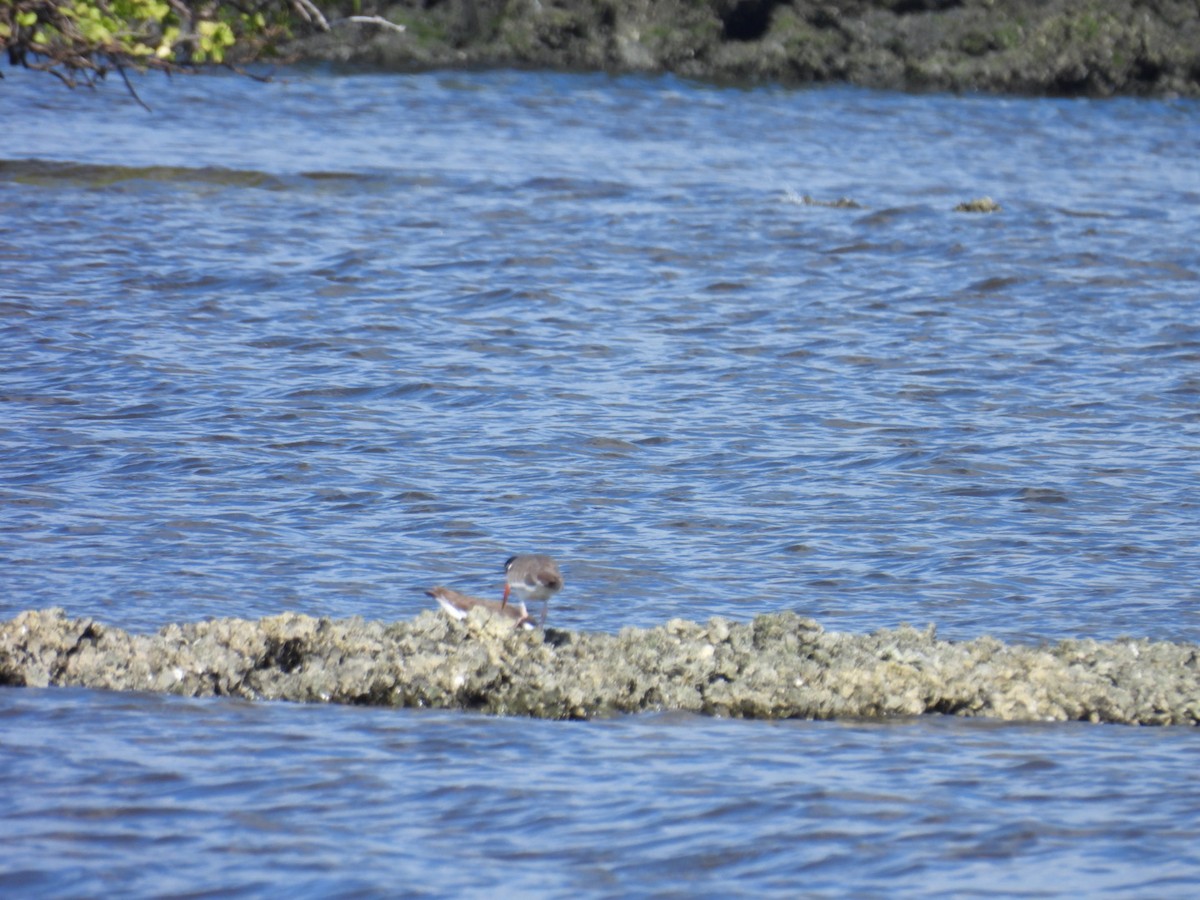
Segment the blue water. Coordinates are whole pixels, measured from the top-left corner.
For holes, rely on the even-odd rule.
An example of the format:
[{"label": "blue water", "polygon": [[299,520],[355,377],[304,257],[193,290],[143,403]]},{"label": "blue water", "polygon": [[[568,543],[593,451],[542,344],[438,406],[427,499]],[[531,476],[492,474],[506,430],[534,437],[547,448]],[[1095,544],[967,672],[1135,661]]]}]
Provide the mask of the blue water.
[{"label": "blue water", "polygon": [[[427,608],[431,584],[496,595],[504,558],[522,549],[554,553],[568,582],[549,613],[552,626],[600,630],[791,609],[846,631],[934,622],[942,636],[1032,642],[1075,636],[1200,640],[1200,324],[1199,106],[1193,101],[1084,101],[900,95],[852,90],[719,89],[675,80],[499,73],[363,76],[287,69],[270,85],[233,77],[137,80],[148,114],[114,84],[71,93],[46,76],[8,71],[0,91],[0,614],[53,605],[135,631],[208,616],[318,615],[408,618]],[[431,895],[731,895],[1194,895],[1198,809],[1192,731],[924,720],[898,723],[742,723],[662,715],[572,724],[387,710],[351,710],[16,689],[0,691],[0,889],[32,895],[310,892]],[[988,194],[1003,206],[993,216],[952,212],[955,204]]]}]

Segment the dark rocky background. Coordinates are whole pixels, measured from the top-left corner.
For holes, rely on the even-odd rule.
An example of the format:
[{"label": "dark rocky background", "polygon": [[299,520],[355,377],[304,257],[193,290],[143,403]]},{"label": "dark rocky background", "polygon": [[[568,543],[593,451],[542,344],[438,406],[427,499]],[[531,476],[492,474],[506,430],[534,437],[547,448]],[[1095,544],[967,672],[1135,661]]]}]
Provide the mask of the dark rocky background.
[{"label": "dark rocky background", "polygon": [[332,32],[301,41],[286,49],[302,58],[397,70],[499,67],[542,68],[572,71],[664,73],[725,83],[775,82],[790,85],[837,82],[888,89],[1004,92],[1022,94],[1108,96],[1117,95],[1200,96],[1200,2],[1189,0],[1086,2],[1075,0],[995,2],[988,0],[886,0],[834,3],[805,0],[408,0],[398,3],[357,0],[332,7],[339,15],[376,15],[406,27],[404,33],[369,25],[341,23]]}]

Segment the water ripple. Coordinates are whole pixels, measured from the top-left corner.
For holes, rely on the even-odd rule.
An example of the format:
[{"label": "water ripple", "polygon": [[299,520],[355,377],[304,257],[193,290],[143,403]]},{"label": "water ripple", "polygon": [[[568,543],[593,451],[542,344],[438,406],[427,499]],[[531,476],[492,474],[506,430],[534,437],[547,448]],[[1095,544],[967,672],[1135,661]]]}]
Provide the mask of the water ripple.
[{"label": "water ripple", "polygon": [[[1185,896],[1197,864],[1194,795],[1185,732],[1096,728],[1084,725],[1020,726],[956,720],[882,723],[726,723],[672,714],[588,724],[491,720],[453,714],[252,705],[67,691],[47,706],[40,690],[5,694],[0,717],[22,723],[23,743],[9,749],[2,814],[20,827],[11,850],[32,851],[46,863],[0,866],[8,888],[89,893],[99,879],[121,877],[135,893],[258,892],[275,871],[301,890],[391,892],[397,883],[436,885],[436,894],[508,892],[608,896],[687,890],[790,896],[798,884],[811,896],[950,896],[994,888],[1000,871],[1009,897],[1057,894],[1045,866],[1071,871],[1073,890]],[[134,863],[123,848],[150,844],[157,852]],[[68,774],[99,767],[105,780],[78,780]],[[36,794],[14,788],[19,783],[40,785]]]},{"label": "water ripple", "polygon": [[[6,186],[0,252],[9,276],[0,299],[0,351],[6,356],[0,436],[10,608],[71,603],[137,628],[206,615],[261,615],[294,608],[319,614],[412,615],[433,580],[480,592],[494,588],[499,560],[515,549],[547,549],[564,559],[569,587],[555,603],[556,625],[596,628],[792,608],[850,629],[934,620],[946,635],[1035,639],[1067,634],[1195,637],[1197,379],[1195,188],[1176,174],[1192,164],[1180,130],[1190,105],[893,96],[854,91],[712,93],[671,82],[540,79],[518,75],[372,80],[371,101],[336,110],[338,129],[305,114],[324,76],[253,88],[271,94],[255,141],[214,124],[213,92],[244,90],[229,80],[177,87],[156,118],[137,118],[109,94],[84,103],[71,94],[39,144],[0,140],[0,182]],[[954,203],[985,192],[1000,196],[1002,214],[953,214]],[[98,135],[83,159],[53,138],[64,126]],[[1017,149],[978,139],[999,127],[1024,137]],[[858,205],[796,203],[803,194]]]}]

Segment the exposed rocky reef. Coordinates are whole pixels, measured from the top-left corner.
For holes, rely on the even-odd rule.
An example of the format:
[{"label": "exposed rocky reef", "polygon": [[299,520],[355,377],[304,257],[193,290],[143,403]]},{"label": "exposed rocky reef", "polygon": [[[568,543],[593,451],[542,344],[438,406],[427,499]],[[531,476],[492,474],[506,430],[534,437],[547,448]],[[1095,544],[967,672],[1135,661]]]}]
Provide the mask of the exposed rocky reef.
[{"label": "exposed rocky reef", "polygon": [[1135,724],[1197,724],[1200,720],[1200,648],[1194,645],[1126,639],[1108,642],[1072,640],[1042,647],[1014,646],[986,637],[964,642],[939,641],[933,631],[903,627],[863,635],[825,632],[815,621],[788,612],[762,615],[745,624],[716,618],[703,625],[678,619],[651,629],[624,628],[619,634],[521,630],[484,609],[475,609],[461,622],[433,612],[395,623],[286,614],[258,620],[223,619],[169,626],[152,635],[131,634],[87,618],[70,618],[60,609],[27,611],[0,625],[0,685],[76,685],[102,689],[170,692],[178,695],[478,710],[486,713],[567,719],[666,709],[734,717],[773,718],[891,717],[934,713],[1016,720],[1075,720]]},{"label": "exposed rocky reef", "polygon": [[704,80],[798,84],[837,82],[891,89],[971,91],[1066,95],[1200,95],[1200,11],[1193,0],[1013,0],[881,0],[835,3],[812,0],[378,0],[345,0],[345,13],[367,12],[404,26],[404,33],[371,25],[345,25],[287,48],[303,58],[360,64],[394,70],[504,66],[619,72],[671,73]]}]

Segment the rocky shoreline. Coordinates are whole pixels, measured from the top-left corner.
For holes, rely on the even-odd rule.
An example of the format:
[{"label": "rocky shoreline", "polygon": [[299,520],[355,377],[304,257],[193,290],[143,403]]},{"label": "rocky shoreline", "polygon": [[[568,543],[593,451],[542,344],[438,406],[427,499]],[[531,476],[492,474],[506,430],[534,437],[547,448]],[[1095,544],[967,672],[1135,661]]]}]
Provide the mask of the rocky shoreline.
[{"label": "rocky shoreline", "polygon": [[298,58],[396,70],[507,67],[622,73],[664,73],[717,82],[802,84],[841,83],[887,89],[1079,96],[1148,95],[1200,96],[1200,12],[1195,3],[1172,0],[1097,2],[1093,0],[1021,0],[1000,4],[985,0],[881,0],[835,4],[810,0],[422,0],[394,3],[366,0],[342,11],[379,16],[404,27],[404,31],[346,22],[284,49]]},{"label": "rocky shoreline", "polygon": [[1149,725],[1200,724],[1200,646],[1164,642],[1071,640],[1041,647],[1007,645],[989,637],[954,643],[906,626],[865,635],[825,632],[817,622],[788,612],[762,615],[747,624],[712,618],[706,625],[677,619],[651,629],[625,628],[619,634],[519,630],[481,607],[459,622],[432,611],[395,623],[286,614],[258,620],[223,619],[167,626],[153,635],[136,635],[55,609],[27,611],[0,625],[0,686],[74,685],[100,689],[166,692],[190,697],[227,696],[249,699],[474,710],[492,714],[574,720],[663,709],[744,718],[881,718],[935,713],[1022,721],[1082,721]]}]

